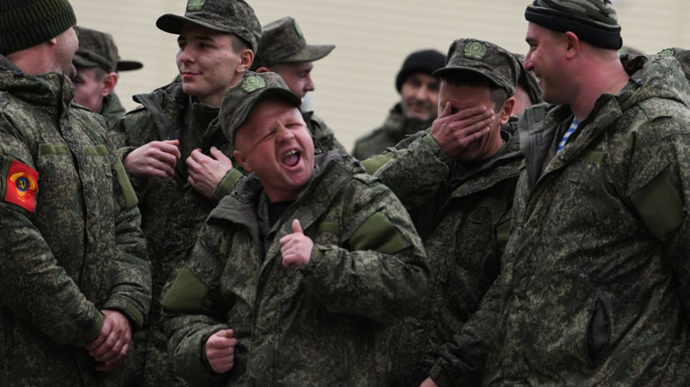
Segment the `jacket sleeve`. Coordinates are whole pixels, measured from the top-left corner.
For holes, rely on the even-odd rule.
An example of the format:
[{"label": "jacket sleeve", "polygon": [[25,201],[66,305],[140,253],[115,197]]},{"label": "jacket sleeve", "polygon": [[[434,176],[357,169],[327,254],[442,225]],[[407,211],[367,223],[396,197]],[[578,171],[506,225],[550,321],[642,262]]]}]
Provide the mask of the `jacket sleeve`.
[{"label": "jacket sleeve", "polygon": [[478,311],[472,315],[459,333],[454,336],[452,341],[441,346],[437,352],[438,357],[429,375],[439,387],[481,385],[481,374],[491,349],[496,339],[497,328],[499,321],[500,289],[500,277],[494,283],[483,298]]},{"label": "jacket sleeve", "polygon": [[384,324],[392,324],[399,318],[414,312],[426,288],[429,274],[428,262],[421,242],[404,207],[390,190],[369,176],[361,176],[352,180],[340,193],[341,213],[341,233],[343,237],[341,245],[315,245],[310,262],[303,272],[307,289],[313,294],[333,313],[347,313],[369,318]]},{"label": "jacket sleeve", "polygon": [[399,143],[394,150],[387,150],[381,154],[362,161],[362,164],[368,173],[380,179],[388,188],[392,190],[409,211],[424,204],[432,198],[442,184],[446,182],[449,171],[448,160],[437,141],[427,132],[421,132],[416,135],[411,136]]},{"label": "jacket sleeve", "polygon": [[[16,205],[0,199],[0,250],[2,254],[0,260],[0,304],[10,309],[13,313],[39,330],[56,342],[69,345],[82,346],[96,339],[100,333],[103,322],[103,316],[99,311],[81,292],[78,286],[58,263],[41,233],[33,223],[33,214]],[[6,171],[13,158],[26,164],[33,168],[33,161],[30,151],[23,142],[19,140],[20,136],[4,118],[0,117],[0,160],[2,170]],[[3,199],[7,188],[5,184],[6,172],[2,176]]]},{"label": "jacket sleeve", "polygon": [[[221,231],[205,225],[196,244],[187,260],[165,287],[162,299],[164,326],[168,338],[168,353],[176,373],[191,385],[197,386],[213,386],[222,385],[233,371],[223,375],[218,374],[212,370],[205,356],[205,343],[212,334],[223,329],[232,329],[222,322],[227,311],[218,292],[218,286],[222,272],[220,247]],[[236,352],[235,370],[239,366]]]},{"label": "jacket sleeve", "polygon": [[620,164],[625,167],[626,183],[622,188],[649,232],[661,242],[664,257],[672,269],[677,282],[679,298],[683,304],[686,317],[690,319],[690,242],[690,163],[690,117],[680,113],[670,113],[652,121],[650,126],[636,138],[628,161]]},{"label": "jacket sleeve", "polygon": [[113,167],[113,188],[114,196],[113,200],[115,216],[115,242],[116,248],[113,275],[113,285],[108,299],[102,308],[117,310],[125,314],[133,324],[133,328],[140,328],[143,324],[150,307],[152,296],[152,282],[150,268],[146,248],[146,242],[141,227],[141,215],[137,206],[137,199],[120,159],[112,152]]}]

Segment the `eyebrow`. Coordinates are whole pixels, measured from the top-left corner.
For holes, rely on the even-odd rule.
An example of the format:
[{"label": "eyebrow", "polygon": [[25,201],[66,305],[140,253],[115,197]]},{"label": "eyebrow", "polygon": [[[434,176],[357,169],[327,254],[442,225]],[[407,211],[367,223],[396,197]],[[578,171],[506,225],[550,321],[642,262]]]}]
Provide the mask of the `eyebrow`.
[{"label": "eyebrow", "polygon": [[[205,35],[195,35],[191,37],[191,40],[196,41],[200,41],[215,42],[215,41],[212,37]],[[178,42],[188,40],[184,36],[180,35],[177,40]]]}]

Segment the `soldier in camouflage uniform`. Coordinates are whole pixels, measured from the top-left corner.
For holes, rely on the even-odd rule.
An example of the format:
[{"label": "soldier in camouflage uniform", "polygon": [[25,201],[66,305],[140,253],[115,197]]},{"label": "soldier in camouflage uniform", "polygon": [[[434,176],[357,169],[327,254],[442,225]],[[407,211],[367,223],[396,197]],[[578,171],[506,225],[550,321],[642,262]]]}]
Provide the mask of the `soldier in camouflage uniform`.
[{"label": "soldier in camouflage uniform", "polygon": [[660,51],[658,55],[663,56],[672,56],[679,62],[687,80],[690,84],[690,50],[679,48],[669,48]]},{"label": "soldier in camouflage uniform", "polygon": [[397,145],[395,150],[364,161],[363,166],[382,180],[405,204],[423,241],[431,268],[429,285],[420,310],[414,317],[410,317],[394,332],[391,353],[394,366],[394,387],[418,386],[427,376],[434,362],[436,348],[449,341],[478,308],[480,300],[498,275],[500,259],[509,235],[513,195],[523,157],[520,152],[515,120],[509,121],[515,100],[512,96],[520,73],[520,65],[511,53],[491,43],[472,39],[458,39],[451,45],[446,66],[434,73],[440,77],[439,109],[441,113],[430,130],[411,137]]},{"label": "soldier in camouflage uniform", "polygon": [[422,246],[406,211],[390,190],[370,176],[354,161],[346,162],[337,151],[314,156],[313,143],[299,110],[301,99],[291,93],[280,76],[270,72],[250,76],[226,95],[221,108],[221,123],[228,138],[236,144],[235,157],[252,173],[233,195],[225,197],[212,212],[193,251],[166,292],[162,304],[172,318],[165,323],[172,333],[169,349],[177,372],[196,386],[384,386],[390,371],[388,347],[382,347],[385,327],[414,310],[426,286],[428,267]]},{"label": "soldier in camouflage uniform", "polygon": [[218,125],[211,124],[218,116],[220,102],[225,91],[240,81],[251,64],[260,38],[261,26],[251,7],[243,0],[189,0],[184,17],[170,14],[161,16],[156,25],[165,32],[179,34],[177,62],[182,80],[156,90],[150,94],[134,96],[143,106],[125,115],[110,136],[119,142],[124,163],[140,199],[139,207],[143,218],[142,227],[147,239],[152,268],[154,298],[148,330],[140,333],[137,338],[145,341],[146,349],[142,354],[145,378],[142,384],[149,386],[160,385],[173,386],[183,384],[172,372],[166,351],[167,339],[164,335],[160,319],[160,296],[162,287],[172,274],[173,268],[185,258],[194,244],[204,220],[220,198],[229,193],[242,174],[225,155],[231,153],[228,143]]},{"label": "soldier in camouflage uniform", "polygon": [[71,61],[79,43],[73,29],[76,19],[69,3],[64,0],[36,0],[17,2],[3,2],[0,6],[0,131],[0,262],[0,382],[3,387],[24,386],[120,386],[125,384],[132,369],[132,330],[141,326],[147,314],[151,298],[151,282],[136,197],[119,159],[107,141],[105,124],[101,117],[71,103],[74,89],[69,79],[76,72]]},{"label": "soldier in camouflage uniform", "polygon": [[516,187],[513,218],[516,222],[502,262],[501,275],[485,297],[479,310],[449,346],[445,346],[430,376],[440,386],[463,385],[470,375],[483,368],[483,385],[656,386],[690,386],[689,338],[690,284],[690,230],[688,221],[690,172],[690,89],[676,60],[668,57],[640,57],[621,63],[617,51],[622,45],[616,14],[609,0],[536,1],[526,9],[528,53],[525,65],[540,79],[545,101],[559,105],[539,105],[526,110],[519,123],[521,147],[527,161]]},{"label": "soldier in camouflage uniform", "polygon": [[111,35],[98,31],[82,27],[75,27],[79,40],[79,49],[76,54],[73,61],[78,73],[72,80],[75,87],[74,102],[102,115],[108,128],[112,128],[118,120],[125,115],[125,110],[114,90],[119,79],[118,72],[138,69],[144,66],[140,63],[135,61],[126,61],[120,60],[117,47]]},{"label": "soldier in camouflage uniform", "polygon": [[[285,17],[264,26],[258,52],[251,69],[257,72],[271,71],[281,75],[292,92],[303,99],[307,93],[316,90],[311,77],[311,72],[314,66],[313,62],[323,58],[329,54],[335,47],[334,45],[311,45],[307,44],[301,29],[295,20],[290,17]],[[311,112],[303,112],[304,119],[314,138],[317,151],[325,152],[336,150],[347,156],[347,151],[335,137],[333,130],[327,126],[323,120]]]},{"label": "soldier in camouflage uniform", "polygon": [[435,50],[424,50],[412,53],[406,59],[396,78],[396,89],[401,95],[401,101],[392,108],[382,127],[375,130],[356,141],[352,155],[358,159],[363,160],[380,153],[389,147],[393,147],[407,136],[417,133],[428,128],[436,117],[438,94],[438,78],[431,74],[445,65],[445,58],[443,54]]}]

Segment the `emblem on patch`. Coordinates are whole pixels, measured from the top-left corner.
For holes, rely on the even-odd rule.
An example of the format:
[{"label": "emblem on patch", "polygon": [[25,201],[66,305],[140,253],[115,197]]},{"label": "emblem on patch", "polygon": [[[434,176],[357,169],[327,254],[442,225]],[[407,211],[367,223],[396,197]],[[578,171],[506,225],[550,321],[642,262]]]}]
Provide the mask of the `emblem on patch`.
[{"label": "emblem on patch", "polygon": [[205,0],[189,0],[187,7],[187,11],[200,11],[203,7],[205,4]]},{"label": "emblem on patch", "polygon": [[35,199],[38,189],[38,182],[39,173],[27,165],[13,159],[6,177],[6,189],[4,201],[15,204],[31,212],[35,211]]},{"label": "emblem on patch", "polygon": [[675,50],[673,49],[665,49],[658,53],[659,56],[674,56],[675,54]]},{"label": "emblem on patch", "polygon": [[483,43],[478,42],[469,42],[465,45],[464,50],[464,56],[471,59],[482,60],[485,56],[487,52],[487,46]]},{"label": "emblem on patch", "polygon": [[249,93],[262,89],[266,87],[266,83],[264,79],[255,75],[253,75],[246,78],[242,83],[242,89]]},{"label": "emblem on patch", "polygon": [[303,33],[300,27],[296,21],[294,21],[294,27],[296,32],[300,38],[303,38]]}]

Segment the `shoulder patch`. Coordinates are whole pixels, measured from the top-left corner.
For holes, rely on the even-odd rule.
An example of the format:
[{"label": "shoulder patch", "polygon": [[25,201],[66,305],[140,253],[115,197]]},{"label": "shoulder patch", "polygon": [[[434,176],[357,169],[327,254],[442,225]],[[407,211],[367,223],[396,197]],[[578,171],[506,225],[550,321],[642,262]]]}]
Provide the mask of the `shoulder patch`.
[{"label": "shoulder patch", "polygon": [[258,90],[262,89],[266,87],[266,81],[262,78],[258,76],[253,75],[244,79],[242,83],[242,89],[248,93],[251,93]]},{"label": "shoulder patch", "polygon": [[38,191],[38,183],[39,173],[35,170],[27,165],[20,162],[12,158],[8,158],[9,164],[5,177],[5,187],[3,198],[4,201],[15,204],[33,213],[36,205],[35,199]]},{"label": "shoulder patch", "polygon": [[657,54],[660,56],[674,56],[675,54],[675,50],[673,49],[666,49],[661,51]]},{"label": "shoulder patch", "polygon": [[487,52],[487,46],[483,43],[475,41],[471,41],[466,44],[464,48],[464,56],[468,58],[479,60],[483,60]]}]

